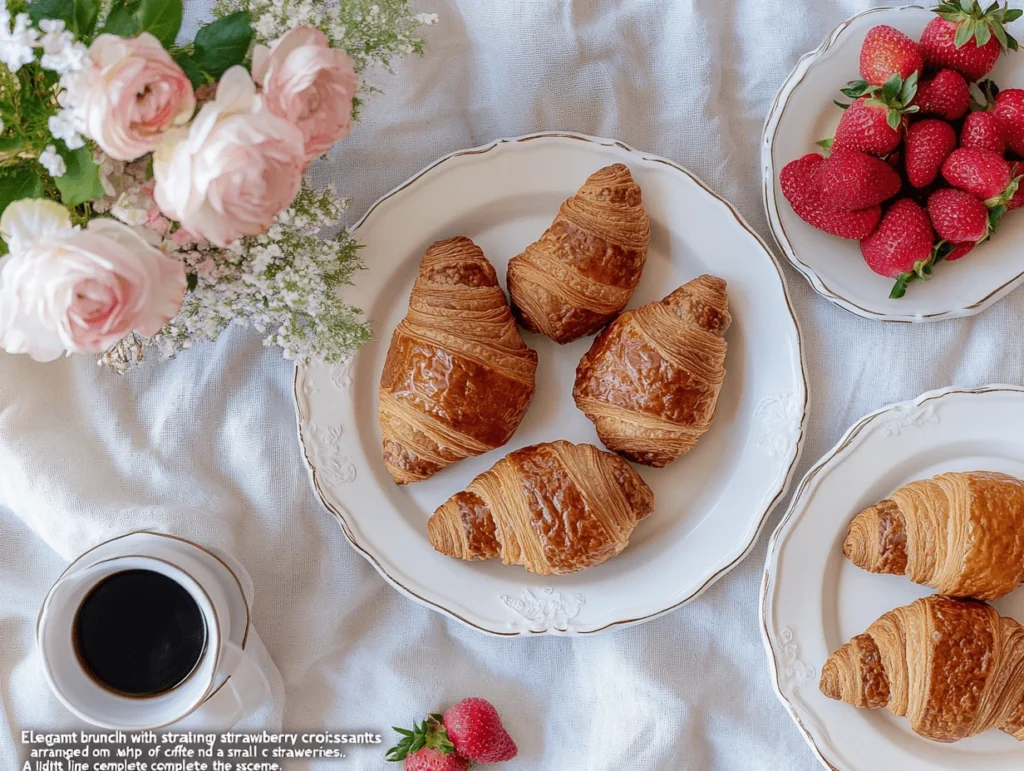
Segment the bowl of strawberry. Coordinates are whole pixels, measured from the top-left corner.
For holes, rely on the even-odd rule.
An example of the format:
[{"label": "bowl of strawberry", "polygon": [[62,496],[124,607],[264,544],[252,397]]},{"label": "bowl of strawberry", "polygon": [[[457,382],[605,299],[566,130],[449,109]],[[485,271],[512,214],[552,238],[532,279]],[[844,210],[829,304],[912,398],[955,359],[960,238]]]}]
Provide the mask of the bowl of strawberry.
[{"label": "bowl of strawberry", "polygon": [[762,149],[766,213],[778,246],[819,293],[844,308],[865,317],[893,321],[927,321],[970,315],[989,306],[1024,282],[1024,213],[1013,213],[1024,206],[1024,59],[1010,30],[1024,12],[999,2],[983,5],[976,0],[950,0],[933,9],[910,7],[871,10],[845,22],[815,51],[802,58],[781,89],[766,121]]}]

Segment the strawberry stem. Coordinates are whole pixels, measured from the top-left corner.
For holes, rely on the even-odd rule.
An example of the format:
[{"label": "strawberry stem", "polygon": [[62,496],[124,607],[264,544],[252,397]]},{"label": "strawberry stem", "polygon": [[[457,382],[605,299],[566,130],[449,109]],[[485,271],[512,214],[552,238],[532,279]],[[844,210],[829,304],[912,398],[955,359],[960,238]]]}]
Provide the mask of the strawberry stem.
[{"label": "strawberry stem", "polygon": [[954,245],[944,240],[940,240],[934,247],[929,258],[917,262],[912,270],[899,275],[889,295],[890,299],[899,299],[905,296],[909,284],[917,280],[926,281],[932,274],[934,267],[953,251]]},{"label": "strawberry stem", "polygon": [[386,761],[396,762],[404,760],[408,755],[413,755],[424,747],[435,749],[445,755],[453,753],[455,749],[448,736],[442,721],[442,716],[438,714],[430,714],[427,719],[418,724],[414,723],[413,730],[391,727],[402,737],[397,745],[389,749],[386,754]]}]

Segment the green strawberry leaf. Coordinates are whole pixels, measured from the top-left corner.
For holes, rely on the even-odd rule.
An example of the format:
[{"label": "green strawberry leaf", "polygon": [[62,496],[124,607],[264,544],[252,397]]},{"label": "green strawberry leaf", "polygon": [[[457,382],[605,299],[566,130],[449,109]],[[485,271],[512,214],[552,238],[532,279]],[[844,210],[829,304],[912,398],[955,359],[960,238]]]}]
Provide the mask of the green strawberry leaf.
[{"label": "green strawberry leaf", "polygon": [[825,151],[825,157],[828,157],[830,155],[831,149],[835,141],[834,137],[828,138],[816,142],[816,145],[823,148]]},{"label": "green strawberry leaf", "polygon": [[889,299],[899,299],[905,296],[908,284],[915,278],[914,273],[908,272],[899,275],[889,294]]},{"label": "green strawberry leaf", "polygon": [[850,81],[845,88],[840,89],[841,93],[851,98],[855,99],[863,95],[873,87],[864,80],[858,80],[856,81]]},{"label": "green strawberry leaf", "polygon": [[1024,10],[1017,8],[1005,10],[1003,14],[1003,22],[1006,23],[1012,22],[1024,16]]},{"label": "green strawberry leaf", "polygon": [[962,47],[974,36],[975,30],[975,26],[972,20],[964,20],[959,23],[954,36],[954,44],[957,49]]},{"label": "green strawberry leaf", "polygon": [[900,95],[903,83],[901,76],[897,73],[889,77],[883,86],[881,92],[883,101],[890,102]]},{"label": "green strawberry leaf", "polygon": [[900,102],[904,105],[908,105],[912,101],[916,94],[918,89],[918,72],[913,72],[904,82],[899,95]]},{"label": "green strawberry leaf", "polygon": [[1005,205],[998,205],[989,212],[989,225],[991,233],[995,233],[1000,220],[1007,210]]},{"label": "green strawberry leaf", "polygon": [[975,31],[974,38],[976,45],[979,47],[983,46],[988,43],[992,36],[992,27],[987,24],[978,24]]},{"label": "green strawberry leaf", "polygon": [[843,103],[837,100],[833,100],[833,103],[837,106],[843,110],[849,109],[848,108],[852,105],[844,103]]},{"label": "green strawberry leaf", "polygon": [[887,125],[894,130],[898,130],[902,120],[900,112],[895,110],[889,110],[887,113]]}]

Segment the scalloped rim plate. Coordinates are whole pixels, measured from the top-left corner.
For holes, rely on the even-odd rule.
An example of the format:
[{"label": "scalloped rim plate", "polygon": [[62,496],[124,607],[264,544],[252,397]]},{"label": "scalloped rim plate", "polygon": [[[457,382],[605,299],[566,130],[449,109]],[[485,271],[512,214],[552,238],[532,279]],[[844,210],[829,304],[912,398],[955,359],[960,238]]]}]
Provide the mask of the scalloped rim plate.
[{"label": "scalloped rim plate", "polygon": [[[852,313],[871,319],[899,322],[927,322],[978,314],[1024,282],[1024,259],[1019,245],[1024,242],[1024,216],[1006,217],[997,236],[962,261],[941,265],[927,284],[915,283],[901,300],[888,299],[893,280],[875,274],[864,264],[857,242],[832,237],[801,221],[785,200],[778,183],[778,171],[789,161],[816,150],[814,141],[832,135],[840,114],[830,100],[841,97],[838,88],[858,76],[860,46],[868,29],[879,24],[888,24],[917,39],[934,12],[921,6],[912,5],[895,8],[875,8],[839,24],[819,48],[802,57],[781,88],[769,112],[762,135],[762,166],[764,205],[770,228],[779,248],[819,294]],[[1024,86],[1024,52],[1002,57],[990,77],[1004,87]]]},{"label": "scalloped rim plate", "polygon": [[[776,501],[784,494],[798,459],[806,413],[807,390],[796,321],[780,271],[769,250],[732,207],[680,166],[612,140],[554,132],[502,140],[446,156],[377,201],[354,228],[367,266],[346,298],[366,311],[378,336],[344,364],[298,363],[294,387],[299,435],[315,491],[354,547],[400,592],[476,629],[496,635],[585,634],[649,620],[691,600],[747,555]],[[432,510],[511,450],[541,441],[563,439],[600,445],[590,421],[572,404],[571,389],[576,364],[592,338],[560,347],[544,337],[523,333],[539,356],[537,395],[523,423],[507,446],[449,467],[428,480],[401,488],[393,484],[382,463],[377,415],[380,372],[394,325],[404,316],[419,259],[433,240],[463,234],[476,240],[504,280],[506,262],[548,227],[559,206],[594,170],[617,161],[627,164],[643,189],[653,228],[648,262],[630,308],[659,298],[702,272],[718,273],[728,281],[734,324],[728,335],[727,374],[714,426],[690,454],[665,469],[637,468],[655,492],[657,510],[634,531],[629,548],[604,565],[574,575],[541,577],[499,562],[462,562],[434,552],[427,539],[426,522]]]},{"label": "scalloped rim plate", "polygon": [[[859,512],[911,481],[954,470],[992,469],[1024,478],[1024,440],[1018,428],[1024,423],[1024,386],[991,385],[973,389],[952,388],[930,391],[913,400],[888,406],[867,416],[848,430],[839,443],[811,468],[797,488],[790,507],[770,540],[761,595],[761,629],[775,691],[820,761],[833,771],[973,771],[1009,771],[1024,768],[1024,745],[995,730],[951,745],[936,744],[913,734],[907,721],[884,710],[860,710],[825,697],[818,689],[818,675],[827,656],[886,612],[934,592],[901,576],[871,574],[854,566],[841,553],[849,521]],[[1024,590],[1018,590],[992,604],[1004,615],[1024,621]]]}]

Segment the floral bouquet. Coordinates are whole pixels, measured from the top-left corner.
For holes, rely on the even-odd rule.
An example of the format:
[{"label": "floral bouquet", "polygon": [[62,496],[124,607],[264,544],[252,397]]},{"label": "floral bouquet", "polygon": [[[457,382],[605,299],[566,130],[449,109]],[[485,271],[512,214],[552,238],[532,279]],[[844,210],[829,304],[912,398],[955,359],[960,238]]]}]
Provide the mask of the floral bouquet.
[{"label": "floral bouquet", "polygon": [[218,0],[212,20],[187,44],[177,40],[183,12],[180,0],[0,0],[0,348],[45,362],[70,353],[90,353],[123,372],[151,349],[168,358],[199,340],[216,338],[232,321],[253,325],[288,358],[312,356],[331,362],[343,358],[370,337],[361,313],[338,299],[337,290],[360,266],[355,242],[339,223],[345,203],[332,189],[313,190],[303,179],[307,166],[348,134],[359,103],[361,73],[370,66],[386,67],[393,58],[423,50],[417,27],[435,22],[437,16],[411,13],[405,0]]}]

